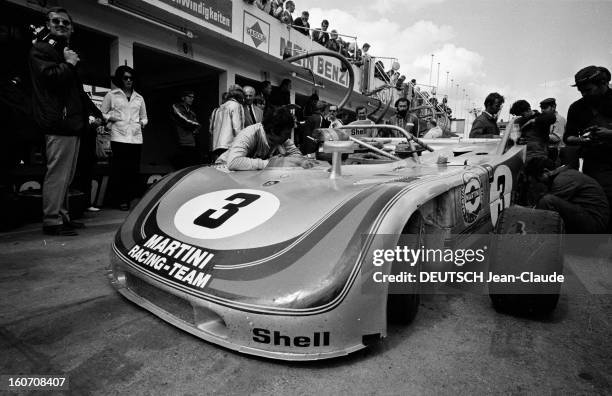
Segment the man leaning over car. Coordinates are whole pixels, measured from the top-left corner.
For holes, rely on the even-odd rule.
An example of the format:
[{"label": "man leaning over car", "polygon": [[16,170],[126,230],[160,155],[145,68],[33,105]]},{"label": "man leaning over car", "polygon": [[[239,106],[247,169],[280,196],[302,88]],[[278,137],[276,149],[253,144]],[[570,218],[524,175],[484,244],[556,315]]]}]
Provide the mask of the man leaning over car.
[{"label": "man leaning over car", "polygon": [[266,115],[263,121],[243,129],[233,141],[229,149],[217,159],[218,164],[226,163],[229,170],[259,170],[268,167],[300,166],[306,169],[314,166],[315,162],[304,157],[290,138],[291,132],[295,125],[295,119],[288,108],[282,107]]}]

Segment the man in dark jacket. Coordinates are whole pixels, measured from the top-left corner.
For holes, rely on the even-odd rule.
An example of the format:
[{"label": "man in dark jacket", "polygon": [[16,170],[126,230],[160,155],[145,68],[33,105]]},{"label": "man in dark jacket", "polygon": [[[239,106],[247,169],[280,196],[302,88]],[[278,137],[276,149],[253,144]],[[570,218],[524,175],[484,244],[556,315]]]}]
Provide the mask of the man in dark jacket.
[{"label": "man in dark jacket", "polygon": [[[568,146],[580,146],[580,152],[583,159],[583,172],[597,181],[603,188],[609,201],[612,200],[612,149],[612,90],[609,85],[611,79],[609,69],[599,66],[588,66],[577,72],[575,76],[575,87],[580,91],[582,98],[576,101],[569,106],[564,141]],[[612,218],[608,226],[608,232],[612,232]]]},{"label": "man in dark jacket", "polygon": [[[543,187],[543,194],[536,198],[537,208],[558,212],[565,223],[566,233],[584,233],[589,234],[604,233],[608,224],[608,219],[610,211],[608,201],[602,188],[594,179],[570,167],[562,166],[556,169],[552,160],[546,157],[542,156],[533,158],[527,161],[524,172],[532,183],[539,183]],[[532,190],[542,190],[532,185]]]},{"label": "man in dark jacket", "polygon": [[197,140],[200,124],[197,120],[197,116],[192,109],[193,102],[195,97],[194,91],[190,90],[184,90],[181,96],[181,102],[172,105],[172,119],[175,125],[178,150],[173,160],[173,166],[177,169],[181,169],[185,167],[196,165],[200,162],[199,153],[197,149]]},{"label": "man in dark jacket", "polygon": [[500,136],[500,131],[497,125],[497,116],[504,102],[504,97],[495,92],[489,94],[486,98],[484,103],[485,109],[474,121],[471,128],[469,136],[471,138],[496,138]]},{"label": "man in dark jacket", "polygon": [[82,223],[71,221],[68,212],[68,189],[75,172],[79,147],[79,139],[87,125],[87,96],[84,92],[76,67],[79,61],[79,55],[68,47],[73,30],[72,18],[64,8],[51,8],[47,15],[47,27],[50,33],[47,40],[35,42],[30,52],[29,61],[33,92],[33,111],[34,119],[40,130],[45,135],[47,168],[43,185],[43,233],[51,235],[78,235],[73,229],[83,227]]},{"label": "man in dark jacket", "polygon": [[540,113],[531,109],[530,104],[525,100],[520,100],[514,102],[510,110],[510,114],[518,117],[515,122],[520,126],[521,137],[518,144],[526,144],[526,157],[528,161],[531,157],[541,156],[548,156],[548,146],[550,130],[551,126],[555,123],[556,117],[554,113]]}]

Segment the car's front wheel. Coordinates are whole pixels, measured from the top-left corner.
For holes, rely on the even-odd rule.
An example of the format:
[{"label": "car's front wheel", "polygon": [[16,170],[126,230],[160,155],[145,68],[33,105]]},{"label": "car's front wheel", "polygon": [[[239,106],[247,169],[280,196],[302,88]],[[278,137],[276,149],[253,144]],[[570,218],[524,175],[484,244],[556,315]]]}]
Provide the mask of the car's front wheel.
[{"label": "car's front wheel", "polygon": [[563,222],[558,213],[544,210],[526,208],[518,205],[505,209],[498,220],[493,241],[489,269],[496,281],[489,283],[489,292],[494,308],[500,312],[519,315],[534,316],[547,314],[553,311],[558,304],[561,283],[552,280],[563,272],[563,259],[561,250],[564,227]]}]

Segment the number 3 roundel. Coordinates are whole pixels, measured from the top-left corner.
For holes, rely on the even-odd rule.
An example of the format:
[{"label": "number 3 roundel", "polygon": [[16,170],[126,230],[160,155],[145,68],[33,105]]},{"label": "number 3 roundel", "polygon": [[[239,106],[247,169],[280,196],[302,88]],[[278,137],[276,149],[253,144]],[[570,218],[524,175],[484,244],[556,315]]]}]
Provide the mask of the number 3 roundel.
[{"label": "number 3 roundel", "polygon": [[189,237],[200,239],[220,239],[243,233],[262,224],[272,217],[279,210],[280,202],[277,197],[270,193],[258,190],[244,189],[230,189],[204,194],[191,199],[179,208],[174,218],[174,225],[180,232]]}]

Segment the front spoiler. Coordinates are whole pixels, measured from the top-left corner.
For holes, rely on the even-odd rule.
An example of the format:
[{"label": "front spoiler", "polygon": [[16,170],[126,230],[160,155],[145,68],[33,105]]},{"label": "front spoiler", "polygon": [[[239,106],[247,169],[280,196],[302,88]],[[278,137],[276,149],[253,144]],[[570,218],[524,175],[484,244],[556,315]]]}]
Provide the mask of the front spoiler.
[{"label": "front spoiler", "polygon": [[[113,253],[108,275],[112,285],[121,295],[167,322],[206,341],[243,353],[268,358],[292,361],[302,361],[327,359],[346,355],[366,347],[364,336],[368,340],[386,337],[385,314],[386,299],[377,299],[367,298],[359,291],[360,287],[356,285],[343,302],[333,309],[323,313],[299,316],[249,312],[233,307],[229,307],[189,295],[155,280],[127,265]],[[379,330],[374,334],[368,330],[377,321]],[[384,313],[377,319],[373,312]]]}]

